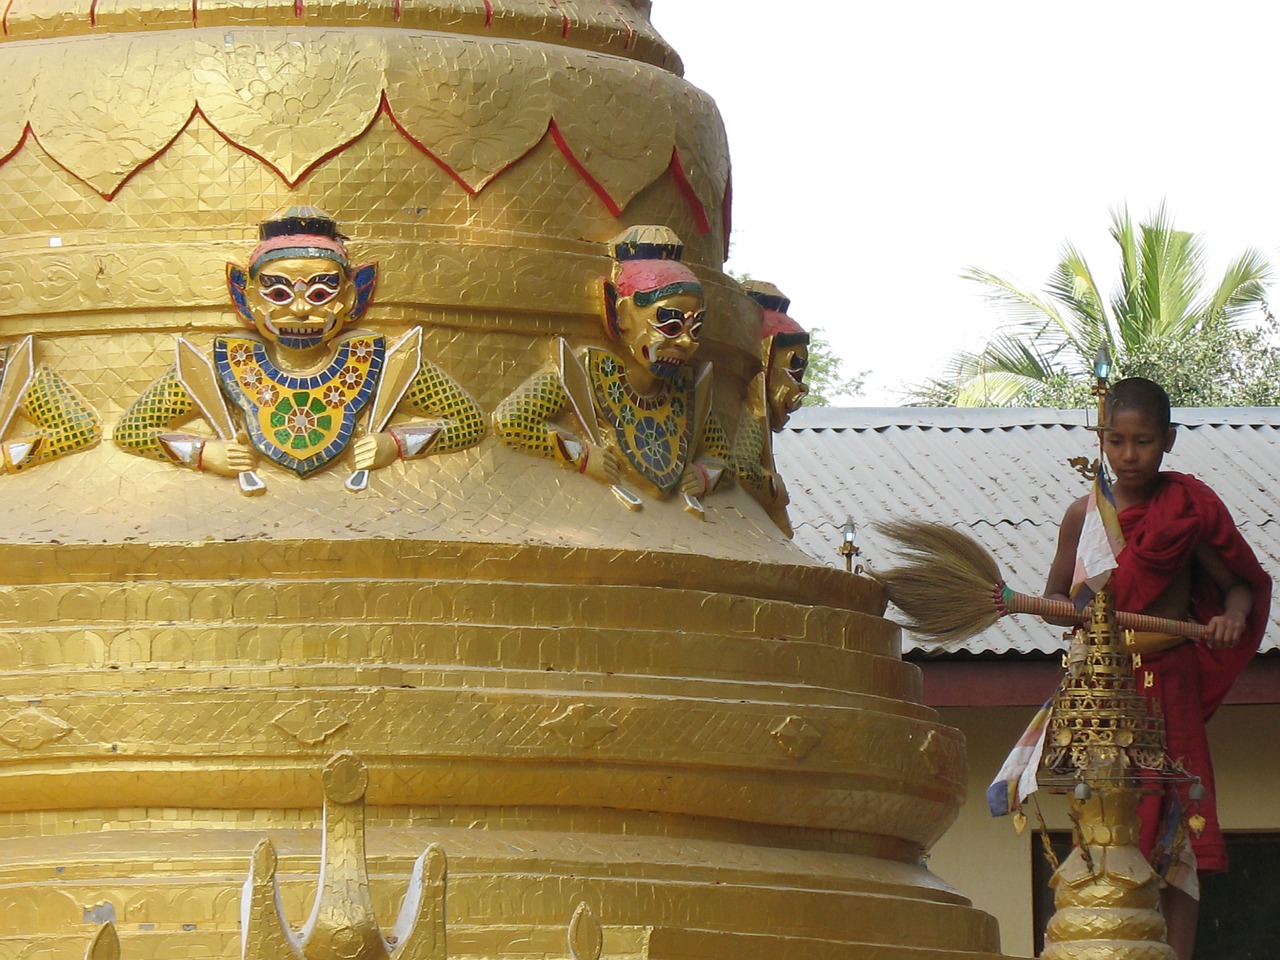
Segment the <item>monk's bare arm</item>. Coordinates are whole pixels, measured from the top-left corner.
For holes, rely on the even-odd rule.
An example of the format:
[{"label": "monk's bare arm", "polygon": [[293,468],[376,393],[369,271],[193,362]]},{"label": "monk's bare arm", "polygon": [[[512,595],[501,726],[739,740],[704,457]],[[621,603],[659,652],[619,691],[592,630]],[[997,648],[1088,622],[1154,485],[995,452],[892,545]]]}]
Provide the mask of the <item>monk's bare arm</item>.
[{"label": "monk's bare arm", "polygon": [[1229,647],[1237,645],[1243,636],[1248,616],[1253,606],[1253,590],[1229,569],[1218,552],[1207,545],[1201,544],[1196,549],[1196,560],[1221,590],[1224,598],[1224,613],[1211,619],[1207,625],[1209,631],[1203,640],[1207,647]]},{"label": "monk's bare arm", "polygon": [[[1082,497],[1068,507],[1061,522],[1057,547],[1043,594],[1049,599],[1069,600],[1079,539],[1083,525],[1088,497]],[[1049,622],[1066,627],[1077,626],[1077,620],[1046,618]]]}]

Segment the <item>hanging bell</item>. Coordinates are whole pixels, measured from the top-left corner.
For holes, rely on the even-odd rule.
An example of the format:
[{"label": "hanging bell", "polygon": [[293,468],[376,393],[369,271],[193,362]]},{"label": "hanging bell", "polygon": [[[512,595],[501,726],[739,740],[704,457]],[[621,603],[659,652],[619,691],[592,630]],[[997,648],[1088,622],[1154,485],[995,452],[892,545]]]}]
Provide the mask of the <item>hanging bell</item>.
[{"label": "hanging bell", "polygon": [[1076,800],[1085,801],[1091,798],[1092,794],[1092,788],[1086,781],[1079,781],[1074,788],[1074,796]]},{"label": "hanging bell", "polygon": [[1197,801],[1203,800],[1207,798],[1207,791],[1200,779],[1196,778],[1195,782],[1191,785],[1188,791],[1188,796],[1190,800]]}]

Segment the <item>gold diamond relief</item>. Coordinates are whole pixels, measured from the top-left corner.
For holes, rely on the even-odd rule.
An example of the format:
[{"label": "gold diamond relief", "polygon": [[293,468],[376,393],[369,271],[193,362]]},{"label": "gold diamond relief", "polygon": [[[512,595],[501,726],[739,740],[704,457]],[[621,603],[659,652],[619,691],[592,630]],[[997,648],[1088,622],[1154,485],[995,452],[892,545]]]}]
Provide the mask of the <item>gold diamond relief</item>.
[{"label": "gold diamond relief", "polygon": [[788,717],[770,731],[779,747],[790,756],[797,759],[804,758],[823,738],[821,732],[809,722],[800,717],[792,715]]},{"label": "gold diamond relief", "polygon": [[311,701],[302,701],[288,708],[273,719],[273,724],[304,745],[311,746],[321,743],[333,734],[349,724],[349,719],[340,713],[329,708]]},{"label": "gold diamond relief", "polygon": [[541,727],[554,733],[571,746],[580,749],[593,746],[617,729],[618,725],[610,721],[600,708],[579,702],[567,708],[553,719],[542,723]]},{"label": "gold diamond relief", "polygon": [[52,714],[33,708],[27,708],[11,716],[0,724],[0,740],[20,750],[33,750],[67,735],[74,727]]}]

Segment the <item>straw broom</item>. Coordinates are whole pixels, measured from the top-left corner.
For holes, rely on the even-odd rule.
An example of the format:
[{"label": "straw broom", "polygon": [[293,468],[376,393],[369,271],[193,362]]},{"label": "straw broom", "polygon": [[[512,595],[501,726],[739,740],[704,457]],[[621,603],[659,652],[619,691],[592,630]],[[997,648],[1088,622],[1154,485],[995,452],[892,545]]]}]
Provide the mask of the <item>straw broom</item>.
[{"label": "straw broom", "polygon": [[[877,524],[877,529],[893,542],[906,563],[877,575],[891,601],[905,614],[904,627],[923,639],[934,641],[944,648],[953,648],[993,625],[1003,615],[1022,613],[1084,622],[1086,616],[1071,603],[1017,593],[1006,584],[993,557],[972,537],[948,525],[914,520],[897,520]],[[1200,638],[1207,631],[1203,624],[1117,611],[1117,621],[1122,628]]]}]

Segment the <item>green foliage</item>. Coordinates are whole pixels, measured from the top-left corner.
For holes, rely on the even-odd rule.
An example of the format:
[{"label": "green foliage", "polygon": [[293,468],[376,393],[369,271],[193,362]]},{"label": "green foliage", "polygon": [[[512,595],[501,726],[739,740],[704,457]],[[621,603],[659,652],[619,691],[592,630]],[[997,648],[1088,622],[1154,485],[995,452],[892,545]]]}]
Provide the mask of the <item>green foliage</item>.
[{"label": "green foliage", "polygon": [[[843,360],[833,352],[829,344],[822,335],[822,328],[816,327],[810,331],[809,358],[805,380],[810,390],[803,403],[807,406],[831,406],[835,400],[847,401],[856,398],[863,390],[868,370],[849,377],[844,377]],[[752,279],[751,273],[728,270],[728,275],[739,283]]]},{"label": "green foliage", "polygon": [[803,403],[807,406],[830,406],[836,400],[848,401],[859,395],[864,387],[867,370],[849,377],[844,376],[842,359],[833,352],[829,344],[822,335],[822,328],[815,328],[810,332],[809,359],[805,380],[810,390]]},{"label": "green foliage", "polygon": [[1280,406],[1280,351],[1276,345],[1280,330],[1274,317],[1268,314],[1264,325],[1246,327],[1220,322],[1209,323],[1179,339],[1155,339],[1130,353],[1122,368],[1122,376],[1144,376],[1162,383],[1176,406]]},{"label": "green foliage", "polygon": [[[1088,402],[1093,357],[1105,342],[1115,360],[1116,377],[1145,376],[1164,385],[1175,406],[1268,405],[1280,402],[1280,350],[1276,346],[1277,324],[1266,307],[1265,289],[1274,272],[1267,258],[1251,248],[1235,259],[1213,290],[1206,289],[1203,246],[1196,235],[1175,229],[1164,205],[1135,229],[1126,209],[1113,214],[1111,235],[1120,249],[1120,277],[1110,297],[1104,300],[1084,257],[1068,243],[1042,295],[1021,289],[996,274],[971,267],[963,276],[986,287],[989,299],[1009,321],[980,352],[957,355],[943,374],[914,389],[912,399],[925,405],[1078,407]],[[1246,323],[1252,317],[1262,317],[1262,325]]]}]

